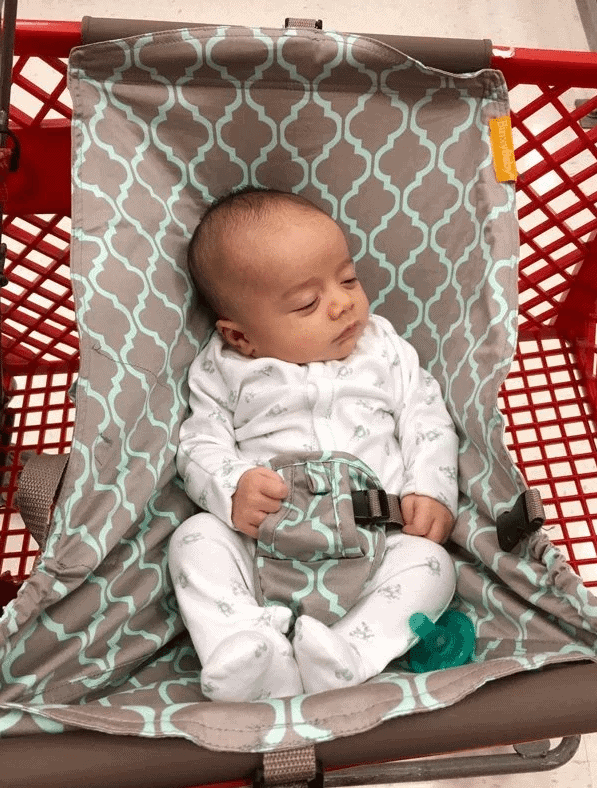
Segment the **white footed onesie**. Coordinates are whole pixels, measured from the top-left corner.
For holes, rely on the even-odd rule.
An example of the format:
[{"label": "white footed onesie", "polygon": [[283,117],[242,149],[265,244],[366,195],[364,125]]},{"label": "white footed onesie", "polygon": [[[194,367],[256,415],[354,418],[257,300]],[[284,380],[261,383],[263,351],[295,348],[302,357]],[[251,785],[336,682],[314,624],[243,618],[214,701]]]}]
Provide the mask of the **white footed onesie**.
[{"label": "white footed onesie", "polygon": [[191,414],[181,427],[178,465],[187,493],[204,511],[181,523],[171,539],[169,557],[170,569],[180,610],[202,664],[202,690],[211,699],[239,701],[312,693],[358,684],[380,673],[391,660],[407,652],[417,640],[407,623],[413,613],[422,612],[435,622],[448,607],[455,591],[455,573],[451,557],[443,547],[426,538],[388,531],[383,561],[347,614],[329,627],[305,614],[299,617],[291,633],[292,612],[282,605],[264,608],[257,604],[254,580],[255,540],[233,529],[231,517],[232,496],[243,473],[283,452],[324,450],[349,452],[367,464],[377,475],[386,491],[403,497],[411,493],[435,498],[456,516],[458,440],[436,379],[420,368],[416,352],[382,316],[372,315],[353,352],[346,359],[296,364],[273,358],[250,358],[235,351],[215,332],[192,364],[189,376]]}]

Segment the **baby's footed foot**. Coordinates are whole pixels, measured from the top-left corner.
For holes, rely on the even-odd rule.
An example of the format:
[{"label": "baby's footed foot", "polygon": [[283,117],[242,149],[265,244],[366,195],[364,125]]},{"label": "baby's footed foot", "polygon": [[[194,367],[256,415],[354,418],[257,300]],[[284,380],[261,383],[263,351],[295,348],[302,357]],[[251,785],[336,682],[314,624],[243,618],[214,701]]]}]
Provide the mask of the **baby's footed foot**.
[{"label": "baby's footed foot", "polygon": [[240,702],[299,695],[304,692],[298,668],[293,656],[292,648],[287,639],[280,632],[266,632],[242,631],[233,634],[220,643],[203,667],[201,675],[201,685],[203,693],[212,700]]},{"label": "baby's footed foot", "polygon": [[305,692],[314,693],[357,685],[380,672],[359,652],[355,646],[349,643],[340,635],[321,622],[304,614],[296,620],[293,644],[295,657],[302,679]]}]

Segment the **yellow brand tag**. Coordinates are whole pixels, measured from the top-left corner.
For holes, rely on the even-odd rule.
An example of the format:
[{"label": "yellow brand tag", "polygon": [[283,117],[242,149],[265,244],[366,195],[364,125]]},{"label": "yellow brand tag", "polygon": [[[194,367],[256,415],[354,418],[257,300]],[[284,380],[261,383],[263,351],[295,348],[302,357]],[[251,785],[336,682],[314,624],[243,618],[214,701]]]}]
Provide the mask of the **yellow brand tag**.
[{"label": "yellow brand tag", "polygon": [[511,123],[509,115],[489,120],[490,128],[490,135],[494,165],[498,182],[515,181],[517,177]]}]

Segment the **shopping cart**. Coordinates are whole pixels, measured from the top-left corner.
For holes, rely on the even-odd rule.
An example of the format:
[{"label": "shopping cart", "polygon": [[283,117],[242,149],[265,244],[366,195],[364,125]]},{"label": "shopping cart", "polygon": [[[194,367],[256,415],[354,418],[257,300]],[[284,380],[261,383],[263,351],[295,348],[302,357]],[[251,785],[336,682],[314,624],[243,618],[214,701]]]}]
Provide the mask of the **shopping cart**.
[{"label": "shopping cart", "polygon": [[[597,588],[597,207],[597,55],[585,53],[494,47],[491,64],[504,72],[511,92],[521,234],[519,343],[515,361],[501,393],[501,408],[507,420],[507,444],[528,483],[540,491],[547,512],[547,531],[589,588]],[[80,23],[19,21],[16,28],[9,128],[1,128],[5,143],[0,164],[5,173],[3,239],[7,246],[2,293],[2,416],[0,454],[0,604],[8,602],[31,571],[39,548],[19,516],[15,498],[20,471],[31,453],[68,453],[74,414],[69,393],[78,373],[77,331],[69,279],[70,185],[70,106],[66,86],[66,56],[82,40]],[[597,688],[594,665],[576,664],[553,667],[541,674],[524,674],[490,684],[459,704],[427,717],[428,742],[413,742],[412,757],[533,740],[567,737],[554,751],[548,745],[517,746],[518,755],[493,755],[487,759],[463,758],[362,769],[353,776],[326,774],[326,785],[398,781],[551,768],[571,758],[578,746],[578,734],[597,730],[593,699]],[[142,765],[160,785],[178,785],[234,779],[239,786],[260,764],[259,754],[231,754],[224,771],[219,756],[183,741],[135,741],[83,732],[35,737],[35,742],[8,739],[0,744],[3,766],[12,762],[11,786],[20,772],[24,784],[32,784],[28,768],[45,775],[43,785],[63,784],[64,752],[86,767],[90,776],[77,784],[106,784],[106,765],[119,761],[113,783],[123,785]],[[409,717],[395,720],[354,740],[352,764],[388,760],[383,746],[389,735],[408,739],[418,722]],[[317,747],[326,769],[347,765],[337,741]],[[127,33],[167,27],[138,22]],[[523,709],[512,697],[532,699]],[[475,724],[464,737],[463,719]],[[180,766],[176,779],[172,774],[174,761]]]}]

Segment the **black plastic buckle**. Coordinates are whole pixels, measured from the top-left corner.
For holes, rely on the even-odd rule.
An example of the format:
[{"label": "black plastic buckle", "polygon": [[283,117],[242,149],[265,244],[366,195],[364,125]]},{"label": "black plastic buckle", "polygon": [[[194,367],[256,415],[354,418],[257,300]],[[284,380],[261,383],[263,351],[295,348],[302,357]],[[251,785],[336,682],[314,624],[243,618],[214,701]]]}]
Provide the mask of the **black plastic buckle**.
[{"label": "black plastic buckle", "polygon": [[543,525],[545,521],[545,517],[541,513],[536,512],[534,518],[529,518],[527,507],[526,494],[522,493],[518,498],[512,510],[503,513],[496,518],[496,522],[498,541],[500,547],[504,552],[509,552],[525,537],[540,529]]},{"label": "black plastic buckle", "polygon": [[[314,777],[306,783],[309,788],[324,788],[324,773],[322,763],[318,758],[316,761],[316,772]],[[265,784],[264,772],[263,767],[259,767],[254,773],[253,782],[253,788],[274,788],[269,784]],[[283,788],[284,784],[278,783],[275,788]],[[296,784],[299,780],[293,780],[291,784]]]},{"label": "black plastic buckle", "polygon": [[374,491],[366,490],[352,491],[352,498],[354,514],[356,523],[361,525],[374,524],[386,522],[390,519],[390,510],[386,494],[384,490],[379,490],[375,491],[378,496],[381,510],[381,513],[377,515],[372,515],[370,504],[369,494]]}]

